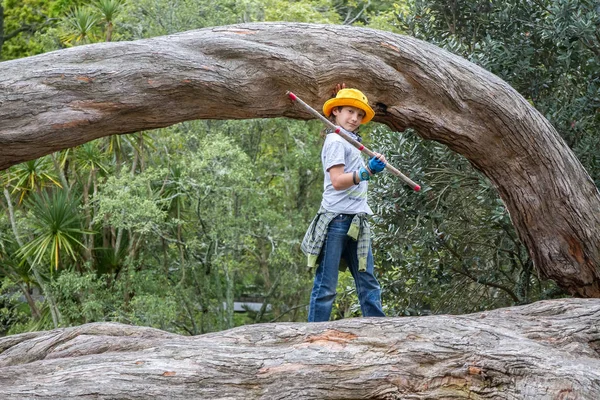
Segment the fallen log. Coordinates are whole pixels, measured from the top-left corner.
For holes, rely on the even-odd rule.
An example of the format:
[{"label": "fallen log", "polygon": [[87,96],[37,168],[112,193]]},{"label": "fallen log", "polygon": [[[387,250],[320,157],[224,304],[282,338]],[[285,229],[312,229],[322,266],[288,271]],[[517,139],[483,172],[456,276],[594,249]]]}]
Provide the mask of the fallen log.
[{"label": "fallen log", "polygon": [[181,336],[150,328],[111,323],[97,323],[43,332],[26,333],[0,339],[0,399],[7,399],[322,399],[600,399],[600,299],[561,299],[467,315],[390,318],[357,318],[325,323],[288,323],[249,325],[221,332],[192,337]]}]

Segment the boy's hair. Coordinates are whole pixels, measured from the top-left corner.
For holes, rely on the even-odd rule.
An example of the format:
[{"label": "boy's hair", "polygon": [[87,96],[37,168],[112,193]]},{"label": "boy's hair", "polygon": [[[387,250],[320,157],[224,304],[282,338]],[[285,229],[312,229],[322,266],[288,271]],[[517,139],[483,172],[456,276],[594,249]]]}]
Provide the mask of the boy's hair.
[{"label": "boy's hair", "polygon": [[342,110],[344,106],[336,106],[331,109],[331,114],[327,117],[331,122],[335,124],[336,120],[336,117],[333,112],[335,110],[340,111]]}]

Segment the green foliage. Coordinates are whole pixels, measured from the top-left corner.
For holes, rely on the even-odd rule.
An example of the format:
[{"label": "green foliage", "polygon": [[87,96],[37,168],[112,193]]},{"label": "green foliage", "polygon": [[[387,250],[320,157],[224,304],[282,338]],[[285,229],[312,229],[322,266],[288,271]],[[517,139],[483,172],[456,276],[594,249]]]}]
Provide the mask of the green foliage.
[{"label": "green foliage", "polygon": [[333,305],[332,311],[331,320],[335,320],[354,317],[361,317],[361,312],[354,280],[349,270],[343,272],[340,272],[338,280],[337,290],[337,295]]},{"label": "green foliage", "polygon": [[113,320],[118,302],[122,299],[118,290],[107,290],[108,284],[108,276],[98,276],[89,270],[82,273],[71,270],[66,270],[58,273],[52,284],[52,290],[60,307],[60,311],[67,326],[73,325],[77,325],[89,322],[106,321]]},{"label": "green foliage", "polygon": [[0,37],[0,60],[5,60],[38,54],[42,52],[41,46],[36,42],[31,40],[32,35],[39,30],[43,30],[52,24],[52,19],[56,14],[51,13],[50,9],[53,2],[44,0],[4,0],[0,6],[0,14],[4,10],[4,19],[0,18],[0,23],[4,22],[0,28],[0,32],[3,32],[4,38]]},{"label": "green foliage", "polygon": [[95,3],[95,7],[99,10],[102,16],[103,21],[107,23],[111,23],[117,16],[121,12],[124,5],[124,1],[120,0],[97,0]]},{"label": "green foliage", "polygon": [[105,41],[110,42],[112,39],[112,35],[114,26],[114,22],[123,9],[124,4],[124,0],[96,0],[95,6],[100,13],[102,21],[105,26]]},{"label": "green foliage", "polygon": [[414,0],[409,2],[411,10],[398,14],[398,25],[408,33],[447,49],[480,65],[508,82],[546,116],[574,151],[596,182],[600,184],[600,165],[598,156],[600,148],[600,138],[596,133],[600,124],[600,39],[597,32],[600,25],[600,11],[594,1],[555,1],[545,0],[532,2],[510,1],[430,1]]},{"label": "green foliage", "polygon": [[[201,141],[192,160],[183,160],[187,170],[183,180],[187,198],[192,202],[192,207],[199,222],[197,234],[203,243],[187,246],[196,259],[202,260],[203,270],[218,271],[235,279],[238,293],[252,296],[270,294],[270,300],[285,301],[285,295],[291,287],[303,287],[307,276],[297,275],[300,255],[296,247],[293,258],[289,253],[290,246],[296,246],[305,222],[298,226],[290,224],[301,216],[292,216],[284,211],[296,206],[300,200],[294,198],[289,186],[290,167],[287,176],[285,165],[290,162],[288,151],[284,152],[283,161],[276,158],[280,151],[273,153],[280,143],[281,130],[273,129],[273,125],[284,126],[285,121],[249,121],[243,124],[217,123],[222,126],[218,129],[213,122],[199,123],[210,129],[202,134],[208,135],[204,139],[191,132],[186,132],[186,139],[191,142],[186,148],[196,148],[196,140]],[[217,132],[227,131],[230,126],[236,127],[236,139],[245,147],[245,151]],[[247,265],[257,265],[260,272],[248,270]],[[290,149],[302,141],[286,144]],[[280,282],[286,282],[287,287],[281,288]],[[227,279],[217,285],[228,284]],[[301,161],[297,155],[291,159]],[[309,215],[305,210],[301,210],[303,215]],[[307,194],[299,194],[302,199]],[[286,289],[283,294],[278,289]],[[277,304],[272,309],[278,311]]]},{"label": "green foliage", "polygon": [[17,285],[10,277],[4,276],[0,273],[1,282],[0,289],[0,337],[7,333],[14,326],[20,324],[25,324],[30,317],[26,303],[22,302],[20,298],[21,294],[17,289]]},{"label": "green foliage", "polygon": [[247,7],[255,10],[255,18],[248,18],[252,21],[278,21],[301,22],[323,23],[332,24],[340,23],[340,16],[336,11],[335,6],[330,0],[310,1],[267,0],[269,1],[246,1]]},{"label": "green foliage", "polygon": [[465,160],[438,144],[419,140],[409,131],[399,135],[381,127],[375,130],[380,151],[384,151],[391,163],[410,173],[414,180],[424,184],[421,193],[417,194],[393,176],[385,174],[378,178],[371,189],[371,201],[376,207],[374,242],[376,265],[381,267],[381,281],[384,288],[384,302],[392,315],[414,315],[436,313],[465,313],[529,302],[555,295],[552,283],[540,281],[533,271],[533,266],[526,250],[517,237],[505,208],[494,189],[486,179],[471,168]]},{"label": "green foliage", "polygon": [[151,37],[200,28],[238,23],[272,21],[307,22],[337,24],[343,22],[342,17],[352,19],[360,10],[364,4],[352,2],[342,2],[330,0],[308,0],[298,1],[276,0],[211,1],[205,0],[178,0],[174,6],[173,1],[161,0],[143,0],[127,3],[126,10],[127,17],[124,22],[125,28],[133,38]]},{"label": "green foliage", "polygon": [[94,10],[88,7],[75,7],[66,18],[66,23],[67,27],[62,39],[65,44],[86,44],[95,41],[94,34],[94,28],[99,18],[94,14]]},{"label": "green foliage", "polygon": [[9,169],[6,179],[13,187],[12,193],[19,193],[19,203],[30,194],[48,187],[56,186],[60,187],[59,179],[49,157],[45,156],[34,160],[30,160],[14,166]]},{"label": "green foliage", "polygon": [[100,41],[100,31],[102,28],[104,35],[104,40],[108,42],[112,41],[115,24],[123,9],[125,4],[123,0],[96,0],[90,4],[73,7],[67,15],[63,18],[60,33],[62,43],[66,45],[74,45],[85,44]]},{"label": "green foliage", "polygon": [[77,250],[79,246],[83,246],[79,239],[84,232],[80,227],[79,216],[77,209],[77,202],[71,198],[65,190],[53,190],[50,195],[45,191],[34,194],[27,204],[31,214],[28,219],[31,230],[32,239],[19,250],[24,263],[30,256],[34,265],[42,264],[45,259],[51,268],[58,269],[63,255],[70,257],[74,262],[77,258]]},{"label": "green foliage", "polygon": [[105,174],[109,173],[107,164],[108,162],[106,155],[102,150],[100,141],[91,141],[79,146],[73,150],[73,160],[75,164],[75,171],[82,172],[87,175],[92,171],[99,171]]},{"label": "green foliage", "polygon": [[[127,288],[121,281],[111,283],[108,275],[98,275],[92,271],[79,272],[73,271],[62,271],[53,282],[52,289],[60,306],[60,310],[67,325],[77,325],[90,322],[103,321],[116,321],[154,327],[174,331],[179,330],[172,322],[177,320],[179,308],[172,286],[165,276],[155,271],[137,271],[129,269],[127,280],[133,284]],[[127,289],[136,293],[133,298],[124,308],[123,303],[123,294]]]},{"label": "green foliage", "polygon": [[113,176],[109,177],[103,186],[96,200],[99,208],[97,218],[105,218],[105,222],[116,228],[122,228],[145,234],[159,228],[165,219],[162,201],[152,186],[157,182],[161,181],[167,173],[165,169],[150,169],[132,177],[125,175],[119,177]]}]

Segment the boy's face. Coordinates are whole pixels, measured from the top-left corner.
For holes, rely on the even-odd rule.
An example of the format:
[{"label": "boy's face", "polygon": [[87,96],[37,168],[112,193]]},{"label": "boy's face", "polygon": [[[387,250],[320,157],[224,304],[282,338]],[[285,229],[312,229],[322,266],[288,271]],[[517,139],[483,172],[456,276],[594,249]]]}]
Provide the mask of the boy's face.
[{"label": "boy's face", "polygon": [[350,106],[344,106],[342,107],[337,107],[332,110],[333,116],[334,114],[336,120],[336,124],[340,126],[346,130],[352,132],[356,130],[360,126],[361,122],[365,115],[364,111],[358,108]]}]

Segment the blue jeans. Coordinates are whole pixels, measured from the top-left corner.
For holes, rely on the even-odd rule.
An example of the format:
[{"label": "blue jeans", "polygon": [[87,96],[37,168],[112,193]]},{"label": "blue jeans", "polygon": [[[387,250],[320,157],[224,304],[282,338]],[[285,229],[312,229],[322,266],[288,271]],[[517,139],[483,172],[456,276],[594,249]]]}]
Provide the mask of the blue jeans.
[{"label": "blue jeans", "polygon": [[378,282],[374,275],[374,265],[372,251],[369,247],[366,271],[358,271],[357,242],[350,238],[347,233],[354,215],[341,214],[330,222],[325,241],[319,259],[310,300],[308,322],[328,321],[331,313],[336,294],[340,261],[342,257],[345,259],[355,282],[363,317],[385,317],[381,303],[381,290]]}]

